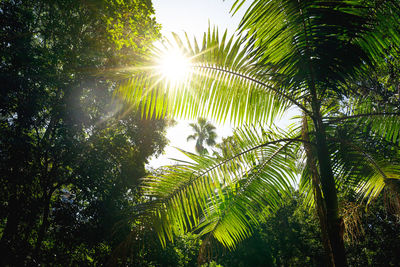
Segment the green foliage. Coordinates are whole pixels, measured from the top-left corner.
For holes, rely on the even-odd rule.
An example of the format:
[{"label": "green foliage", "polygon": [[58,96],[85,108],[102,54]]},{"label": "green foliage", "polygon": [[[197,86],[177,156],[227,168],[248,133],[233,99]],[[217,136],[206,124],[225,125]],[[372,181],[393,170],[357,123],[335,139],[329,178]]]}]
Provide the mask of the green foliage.
[{"label": "green foliage", "polygon": [[[304,208],[303,201],[296,192],[287,197],[277,211],[260,223],[252,236],[238,245],[235,251],[220,250],[214,254],[215,262],[224,266],[325,266],[325,256],[320,240],[320,233],[318,229],[318,220],[313,212]],[[395,266],[398,261],[397,249],[399,241],[400,228],[398,219],[386,210],[382,196],[372,204],[368,212],[363,212],[364,208],[360,208],[360,216],[359,227],[363,229],[363,233],[359,233],[359,238],[347,241],[347,254],[349,266]],[[342,196],[344,200],[349,198]]]},{"label": "green foliage", "polygon": [[239,244],[237,250],[230,252],[226,252],[223,256],[218,258],[217,262],[225,266],[323,266],[324,258],[323,248],[320,241],[320,233],[318,230],[318,222],[313,214],[302,205],[302,201],[297,194],[295,194],[284,199],[283,203],[277,210],[277,211],[261,222],[251,237]]},{"label": "green foliage", "polygon": [[[60,0],[56,1],[1,1],[1,37],[0,148],[1,186],[0,249],[7,257],[2,258],[2,265],[102,265],[108,263],[119,265],[195,265],[195,250],[201,245],[193,236],[203,236],[202,251],[216,240],[231,249],[256,231],[255,239],[266,246],[266,257],[262,259],[243,254],[244,260],[279,265],[313,265],[318,263],[318,245],[306,211],[288,200],[296,175],[302,174],[302,189],[308,199],[321,193],[324,202],[319,203],[321,232],[327,231],[333,258],[332,264],[345,265],[344,250],[342,243],[337,190],[373,200],[383,191],[398,203],[399,173],[398,150],[400,123],[396,94],[397,78],[393,73],[380,75],[397,69],[384,63],[397,62],[395,47],[399,46],[399,7],[397,1],[254,1],[241,23],[242,36],[219,36],[217,29],[209,30],[200,42],[174,36],[174,42],[191,60],[191,70],[183,81],[171,83],[156,66],[157,58],[151,56],[148,68],[133,68],[145,55],[150,44],[159,34],[150,1],[84,1]],[[145,173],[144,164],[150,155],[160,153],[166,142],[163,136],[165,114],[193,118],[210,115],[218,121],[228,121],[241,126],[216,157],[187,154],[194,162],[165,168],[147,177],[139,188],[139,180]],[[292,105],[302,111],[308,130],[299,126],[284,131],[269,125]],[[372,248],[384,244],[375,237],[363,240],[368,264],[389,254]],[[377,84],[386,86],[387,92],[371,86],[371,95],[354,86],[372,70],[377,70]],[[379,234],[397,236],[395,220],[374,228]],[[117,77],[125,77],[111,102],[116,83],[98,74],[111,72]],[[367,217],[366,229],[382,218],[379,208],[376,216]],[[119,96],[136,107],[137,111],[120,103]],[[393,249],[397,244],[394,239],[386,248]],[[176,240],[175,245],[167,244],[166,239]],[[243,1],[235,1],[235,7],[240,7]],[[184,236],[186,231],[192,231],[194,235]],[[156,232],[165,250],[157,242]],[[156,56],[164,51],[154,49]]]},{"label": "green foliage", "polygon": [[211,261],[211,262],[203,264],[203,265],[200,266],[204,267],[223,267],[222,265],[218,264],[214,261]]},{"label": "green foliage", "polygon": [[159,34],[159,26],[155,24],[151,1],[9,1],[1,1],[0,34],[1,38],[0,95],[0,167],[1,203],[0,224],[1,234],[0,249],[5,256],[0,260],[2,265],[15,266],[52,264],[52,266],[104,264],[114,248],[125,239],[131,228],[130,218],[132,205],[138,201],[138,190],[139,178],[145,175],[145,164],[149,156],[160,153],[165,145],[165,121],[152,119],[143,120],[117,99],[112,98],[115,82],[93,76],[99,72],[134,64],[148,52],[146,48]]},{"label": "green foliage", "polygon": [[[123,52],[129,52],[125,54],[119,59],[128,62],[132,60],[130,57],[135,55],[138,52],[144,52],[148,49],[149,41],[156,37],[160,37],[159,32],[160,27],[153,16],[154,10],[152,6],[152,2],[148,0],[144,1],[119,1],[108,0],[98,3],[93,3],[93,7],[100,9],[103,14],[102,21],[106,26],[106,31],[110,37],[108,37],[116,46],[116,50],[120,50],[123,49]],[[99,7],[99,3],[101,6],[101,10]]]},{"label": "green foliage", "polygon": [[133,225],[133,230],[125,241],[119,245],[117,249],[113,252],[111,257],[107,264],[111,266],[127,265],[128,266],[197,266],[197,255],[200,247],[201,241],[193,235],[176,236],[175,241],[162,248],[156,234],[151,228],[147,228],[145,224],[142,223]]},{"label": "green foliage", "polygon": [[[212,116],[218,121],[230,121],[238,125],[244,122],[248,123],[269,120],[280,115],[287,105],[287,99],[283,93],[275,94],[278,90],[272,87],[269,81],[269,77],[258,66],[258,60],[250,54],[249,49],[243,47],[244,37],[227,36],[226,31],[220,39],[218,30],[214,29],[207,32],[200,43],[195,39],[192,44],[187,35],[183,38],[174,35],[175,41],[167,43],[164,50],[154,49],[154,55],[149,58],[149,62],[134,72],[128,71],[119,74],[119,78],[125,78],[120,85],[118,95],[133,105],[139,107],[143,115],[155,115],[161,117],[165,115],[194,119]],[[177,46],[191,62],[189,75],[181,81],[171,84],[168,79],[164,79],[163,74],[157,66],[162,55]]]},{"label": "green foliage", "polygon": [[[156,217],[154,218],[155,226],[160,235],[161,241],[165,244],[166,238],[173,239],[173,234],[194,229],[200,235],[206,235],[221,242],[228,247],[233,248],[237,239],[242,240],[251,234],[253,225],[257,225],[261,214],[267,214],[276,209],[282,196],[288,192],[290,179],[294,180],[294,161],[290,159],[296,146],[291,138],[291,133],[281,133],[286,137],[277,142],[275,139],[279,134],[272,132],[255,132],[252,127],[248,127],[236,132],[233,138],[237,148],[229,152],[224,159],[185,153],[195,163],[173,166],[164,168],[162,172],[147,177],[144,181],[144,193],[151,199],[155,199],[146,207],[150,210],[154,210]],[[230,234],[226,234],[227,229]]]},{"label": "green foliage", "polygon": [[347,248],[349,265],[354,266],[358,266],[362,265],[369,266],[396,266],[400,260],[398,252],[400,236],[400,223],[397,216],[390,212],[389,213],[383,196],[380,196],[370,207],[367,213],[363,213],[361,219],[361,226],[364,232],[356,242],[349,243]]}]

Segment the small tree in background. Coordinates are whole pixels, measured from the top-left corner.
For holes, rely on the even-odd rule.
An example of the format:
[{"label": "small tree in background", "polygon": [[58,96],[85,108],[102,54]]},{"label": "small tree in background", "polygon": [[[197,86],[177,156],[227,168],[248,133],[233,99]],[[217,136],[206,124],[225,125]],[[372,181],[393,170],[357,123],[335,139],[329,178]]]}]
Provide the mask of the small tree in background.
[{"label": "small tree in background", "polygon": [[193,129],[194,133],[195,134],[190,135],[187,137],[187,141],[194,140],[196,140],[195,150],[199,155],[203,155],[208,154],[208,152],[204,145],[204,144],[208,146],[214,146],[216,143],[216,139],[217,135],[215,131],[216,128],[209,122],[206,119],[202,118],[198,118],[197,123],[191,123],[189,124],[192,129]]}]

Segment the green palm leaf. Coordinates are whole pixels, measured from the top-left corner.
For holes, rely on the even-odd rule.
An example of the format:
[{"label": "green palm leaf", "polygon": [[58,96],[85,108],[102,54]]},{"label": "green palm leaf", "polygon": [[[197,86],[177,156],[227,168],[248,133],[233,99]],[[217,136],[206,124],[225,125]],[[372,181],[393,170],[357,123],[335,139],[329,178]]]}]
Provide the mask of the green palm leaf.
[{"label": "green palm leaf", "polygon": [[[376,199],[385,187],[389,187],[393,183],[400,182],[400,155],[397,149],[389,149],[399,147],[392,142],[390,142],[379,136],[374,136],[364,129],[359,127],[354,127],[354,123],[349,123],[348,125],[337,127],[335,136],[332,140],[330,147],[334,152],[332,158],[337,179],[338,187],[342,190],[349,190],[354,191],[360,200],[367,200],[367,204]],[[399,191],[395,187],[391,189]]]},{"label": "green palm leaf", "polygon": [[172,83],[167,80],[160,71],[157,60],[162,57],[162,50],[156,51],[147,67],[140,68],[135,72],[129,72],[120,75],[129,77],[121,82],[117,95],[134,105],[140,107],[144,115],[163,117],[167,114],[175,117],[192,118],[212,116],[217,121],[224,122],[228,120],[234,124],[250,123],[271,121],[282,113],[290,104],[297,103],[293,97],[285,95],[281,90],[275,88],[271,82],[268,74],[265,69],[260,67],[258,60],[242,45],[244,38],[231,36],[228,40],[226,31],[221,39],[216,29],[205,34],[201,47],[197,41],[190,42],[186,35],[184,40],[174,34],[175,41],[166,45],[166,49],[177,46],[190,60],[189,70],[182,81]]},{"label": "green palm leaf", "polygon": [[352,124],[362,128],[360,131],[368,131],[370,135],[382,138],[389,142],[398,143],[400,142],[400,112],[397,108],[388,106],[382,106],[367,98],[358,99],[354,98],[345,103],[347,111],[343,116],[343,114],[333,117],[328,117],[326,120],[328,124],[335,125]]},{"label": "green palm leaf", "polygon": [[296,170],[292,150],[302,141],[289,133],[279,136],[274,132],[256,131],[249,127],[237,131],[234,136],[234,141],[237,148],[227,152],[224,158],[215,158],[185,153],[195,163],[168,167],[161,174],[147,177],[144,181],[144,192],[146,196],[155,200],[156,227],[164,244],[167,239],[172,239],[174,233],[191,230],[196,232],[200,235],[209,235],[231,249],[238,242],[249,236],[253,225],[257,224],[260,214],[269,212],[279,205],[281,197],[288,192],[295,178],[294,174]]},{"label": "green palm leaf", "polygon": [[[394,1],[367,2],[353,1],[308,1],[288,0],[266,1],[258,0],[253,2],[242,20],[240,27],[242,32],[247,32],[253,54],[259,59],[260,63],[274,70],[274,77],[281,85],[285,85],[291,92],[303,91],[307,87],[316,87],[320,93],[326,93],[330,87],[332,93],[346,93],[345,88],[337,85],[345,83],[348,78],[358,75],[365,65],[380,62],[386,50],[394,43],[399,44],[399,30],[397,26],[399,20],[398,3]],[[243,1],[237,0],[236,5]]]}]

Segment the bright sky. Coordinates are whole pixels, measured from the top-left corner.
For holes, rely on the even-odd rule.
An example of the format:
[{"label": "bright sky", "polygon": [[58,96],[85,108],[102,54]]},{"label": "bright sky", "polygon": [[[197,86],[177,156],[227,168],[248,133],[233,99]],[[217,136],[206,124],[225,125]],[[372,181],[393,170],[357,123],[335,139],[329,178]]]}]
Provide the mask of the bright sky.
[{"label": "bright sky", "polygon": [[[208,25],[217,26],[222,33],[226,28],[230,34],[234,33],[246,8],[242,8],[238,13],[232,16],[229,12],[234,0],[228,0],[225,1],[219,0],[153,0],[153,4],[156,12],[156,19],[162,26],[162,34],[167,37],[171,37],[171,31],[180,34],[187,32],[189,36],[195,36],[198,40],[202,38],[203,33],[207,31]],[[193,133],[190,126],[188,124],[192,121],[178,121],[177,125],[169,129],[167,133],[167,137],[170,141],[169,145],[165,150],[165,154],[157,158],[151,159],[149,165],[154,168],[174,163],[172,159],[184,159],[184,156],[173,147],[177,147],[187,151],[194,152],[195,141],[186,142],[187,136]],[[232,134],[231,126],[227,125],[222,125],[212,122],[217,128],[218,137],[217,142],[221,141],[221,137],[226,137]]]},{"label": "bright sky", "polygon": [[209,24],[218,26],[222,30],[228,29],[232,33],[235,31],[245,10],[244,6],[238,13],[233,16],[230,13],[231,6],[235,2],[232,0],[180,0],[153,0],[153,4],[156,12],[156,19],[162,26],[162,33],[167,36],[171,32],[181,33],[185,31],[191,34],[195,34],[199,38],[207,29]]}]

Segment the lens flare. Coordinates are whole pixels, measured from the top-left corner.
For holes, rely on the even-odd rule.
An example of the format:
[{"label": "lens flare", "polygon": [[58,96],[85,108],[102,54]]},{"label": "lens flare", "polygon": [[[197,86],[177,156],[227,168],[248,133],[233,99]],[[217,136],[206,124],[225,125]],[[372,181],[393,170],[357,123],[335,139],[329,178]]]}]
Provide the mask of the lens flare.
[{"label": "lens flare", "polygon": [[169,82],[174,83],[178,83],[183,81],[189,70],[190,60],[178,49],[171,49],[173,50],[166,51],[161,59],[160,64],[160,70],[162,74]]}]

